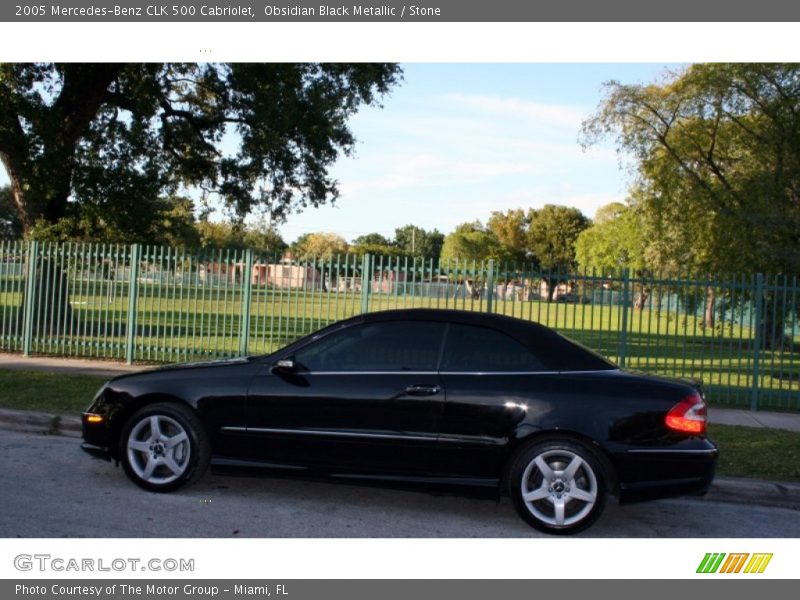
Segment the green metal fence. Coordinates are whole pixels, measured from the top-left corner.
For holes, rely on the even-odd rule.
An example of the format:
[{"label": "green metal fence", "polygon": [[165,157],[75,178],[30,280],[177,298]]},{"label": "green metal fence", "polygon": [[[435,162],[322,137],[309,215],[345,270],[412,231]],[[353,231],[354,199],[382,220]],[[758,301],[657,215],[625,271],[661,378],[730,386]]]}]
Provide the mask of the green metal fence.
[{"label": "green metal fence", "polygon": [[668,375],[703,379],[713,403],[758,408],[800,411],[800,305],[797,277],[753,275],[690,277],[637,276],[624,270],[614,273],[550,273],[519,265],[456,261],[439,263],[419,258],[347,255],[300,261],[259,255],[249,250],[192,252],[167,247],[4,242],[0,244],[0,350],[36,354],[114,359],[132,362],[172,362],[270,352],[334,321],[363,312],[406,307],[452,308],[508,315],[545,324],[594,349],[627,368]]}]

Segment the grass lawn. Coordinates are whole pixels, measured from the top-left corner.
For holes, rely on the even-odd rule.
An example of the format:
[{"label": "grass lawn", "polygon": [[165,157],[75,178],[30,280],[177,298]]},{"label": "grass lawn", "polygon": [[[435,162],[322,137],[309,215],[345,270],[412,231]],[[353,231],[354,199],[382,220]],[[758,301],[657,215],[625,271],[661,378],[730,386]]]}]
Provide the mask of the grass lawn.
[{"label": "grass lawn", "polygon": [[[240,285],[223,279],[213,286],[141,283],[137,293],[135,331],[128,331],[128,284],[74,280],[70,291],[71,319],[59,314],[49,326],[39,328],[32,340],[32,353],[49,355],[125,359],[127,339],[133,338],[135,362],[179,362],[234,356],[241,352],[241,340],[246,334],[248,354],[269,353],[334,321],[361,313],[361,291],[253,287],[248,306],[249,320],[243,321],[243,296]],[[761,350],[756,364],[751,314],[742,306],[719,313],[715,328],[706,327],[696,304],[705,298],[705,287],[660,286],[662,301],[651,308],[626,310],[601,298],[593,304],[546,302],[539,300],[493,300],[493,312],[538,322],[550,326],[618,363],[624,353],[626,367],[649,373],[703,379],[712,404],[749,407],[755,386],[760,390],[759,405],[766,410],[800,411],[800,322],[787,322],[787,334],[793,341],[778,350]],[[372,293],[368,297],[368,311],[420,307],[487,311],[487,299],[426,295],[420,283],[411,293]],[[0,278],[0,349],[13,352],[22,350],[21,315],[22,290],[20,278]],[[780,310],[794,315],[796,298],[787,296]],[[627,322],[624,337],[621,333],[623,321]],[[682,302],[675,294],[682,288]]]},{"label": "grass lawn", "polygon": [[[800,433],[786,431],[710,424],[709,435],[720,447],[719,475],[783,481],[800,481]],[[64,414],[79,414],[88,406],[97,390],[104,382],[103,378],[80,375],[70,375],[42,372],[0,370],[0,407],[4,408],[43,411]]]},{"label": "grass lawn", "polygon": [[774,429],[766,429],[710,424],[709,435],[720,447],[720,457],[717,472],[721,476],[744,477],[782,481],[800,481],[800,433]]},{"label": "grass lawn", "polygon": [[78,415],[88,407],[97,391],[106,379],[92,376],[44,372],[5,370],[0,369],[0,408],[6,408]]}]

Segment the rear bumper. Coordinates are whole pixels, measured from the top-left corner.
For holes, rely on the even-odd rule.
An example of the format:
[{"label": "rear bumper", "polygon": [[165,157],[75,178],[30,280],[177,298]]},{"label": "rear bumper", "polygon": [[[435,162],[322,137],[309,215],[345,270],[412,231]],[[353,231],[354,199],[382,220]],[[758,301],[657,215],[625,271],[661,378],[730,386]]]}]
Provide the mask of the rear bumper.
[{"label": "rear bumper", "polygon": [[694,440],[678,447],[662,448],[631,448],[617,455],[617,463],[619,478],[619,495],[620,503],[630,503],[640,501],[686,495],[704,495],[708,490],[713,480],[719,451],[710,440]]}]

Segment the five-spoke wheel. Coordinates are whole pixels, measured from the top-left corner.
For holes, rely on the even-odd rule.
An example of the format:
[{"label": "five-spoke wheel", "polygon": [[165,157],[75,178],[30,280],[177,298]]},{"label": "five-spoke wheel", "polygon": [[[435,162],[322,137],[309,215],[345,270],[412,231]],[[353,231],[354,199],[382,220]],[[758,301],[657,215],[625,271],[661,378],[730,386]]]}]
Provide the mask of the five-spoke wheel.
[{"label": "five-spoke wheel", "polygon": [[133,415],[126,425],[121,438],[121,454],[127,475],[140,486],[153,491],[169,491],[191,482],[200,477],[207,467],[210,457],[209,444],[203,427],[196,415],[189,408],[178,404],[160,403],[145,407]]},{"label": "five-spoke wheel", "polygon": [[592,450],[575,441],[567,439],[551,439],[523,447],[513,458],[509,475],[510,493],[517,511],[524,520],[538,529],[552,533],[574,533],[587,527],[598,517],[604,506],[606,489],[599,463]]}]

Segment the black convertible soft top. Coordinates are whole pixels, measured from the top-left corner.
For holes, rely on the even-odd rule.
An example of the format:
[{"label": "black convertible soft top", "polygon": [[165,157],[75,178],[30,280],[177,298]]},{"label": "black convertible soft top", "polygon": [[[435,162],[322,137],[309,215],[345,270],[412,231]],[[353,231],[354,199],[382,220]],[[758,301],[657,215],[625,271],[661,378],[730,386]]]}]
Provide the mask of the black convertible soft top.
[{"label": "black convertible soft top", "polygon": [[[545,326],[538,323],[501,315],[487,313],[447,309],[414,308],[373,312],[353,317],[333,324],[315,333],[312,337],[323,335],[329,331],[361,323],[388,321],[434,321],[466,324],[499,330],[520,342],[531,350],[549,371],[592,371],[617,369],[615,365],[593,351]],[[309,340],[305,337],[289,347],[303,345]]]}]

